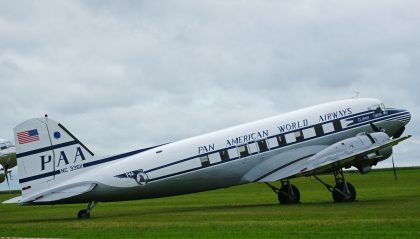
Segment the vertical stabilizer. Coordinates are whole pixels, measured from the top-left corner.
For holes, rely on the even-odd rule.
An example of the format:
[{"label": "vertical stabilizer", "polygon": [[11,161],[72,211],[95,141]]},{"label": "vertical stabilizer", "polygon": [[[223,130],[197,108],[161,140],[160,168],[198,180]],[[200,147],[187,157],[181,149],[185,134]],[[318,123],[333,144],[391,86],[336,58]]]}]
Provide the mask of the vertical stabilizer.
[{"label": "vertical stabilizer", "polygon": [[46,117],[44,118],[36,118],[28,120],[15,127],[14,129],[19,180],[22,190],[22,197],[28,196],[45,189],[47,189],[53,185],[75,176],[85,170],[83,166],[84,164],[95,160],[93,153],[74,136],[61,124]]}]

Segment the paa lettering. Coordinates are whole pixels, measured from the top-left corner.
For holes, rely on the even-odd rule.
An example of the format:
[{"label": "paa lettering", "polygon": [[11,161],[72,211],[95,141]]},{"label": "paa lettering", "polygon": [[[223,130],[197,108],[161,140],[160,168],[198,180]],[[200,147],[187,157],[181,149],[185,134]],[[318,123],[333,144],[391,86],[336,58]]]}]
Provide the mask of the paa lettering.
[{"label": "paa lettering", "polygon": [[[62,164],[67,165],[69,164],[69,160],[65,152],[66,151],[60,151],[60,153],[59,158],[57,162],[56,167],[57,168]],[[52,162],[52,156],[50,155],[42,155],[41,157],[40,155],[41,161],[41,171],[45,170],[46,166]],[[72,163],[74,163],[78,160],[84,161],[86,159],[80,147],[77,147],[73,162],[72,160]],[[62,172],[67,172],[67,169],[63,169],[64,171]]]},{"label": "paa lettering", "polygon": [[200,146],[198,148],[198,154],[206,153],[212,151],[216,150],[215,149],[215,148],[214,144],[210,144],[212,145],[208,145]]}]

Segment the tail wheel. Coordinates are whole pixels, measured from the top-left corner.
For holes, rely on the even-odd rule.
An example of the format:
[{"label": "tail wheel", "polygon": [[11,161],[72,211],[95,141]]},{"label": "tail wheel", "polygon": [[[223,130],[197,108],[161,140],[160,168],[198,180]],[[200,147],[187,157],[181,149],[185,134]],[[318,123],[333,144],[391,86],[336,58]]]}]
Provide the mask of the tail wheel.
[{"label": "tail wheel", "polygon": [[282,204],[295,204],[300,202],[300,193],[297,187],[291,184],[286,184],[281,187],[278,193],[278,199],[281,205]]},{"label": "tail wheel", "polygon": [[336,202],[354,202],[356,198],[356,191],[353,185],[347,182],[338,182],[335,186],[332,192],[333,200]]}]

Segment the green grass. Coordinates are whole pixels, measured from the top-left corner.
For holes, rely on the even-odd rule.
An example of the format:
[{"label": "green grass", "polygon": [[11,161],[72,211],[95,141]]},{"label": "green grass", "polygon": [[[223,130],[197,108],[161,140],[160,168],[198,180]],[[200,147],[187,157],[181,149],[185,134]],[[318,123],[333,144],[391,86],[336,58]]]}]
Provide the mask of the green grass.
[{"label": "green grass", "polygon": [[[278,204],[276,195],[264,184],[251,184],[207,192],[175,197],[128,202],[108,203],[99,203],[92,213],[92,218],[85,220],[75,220],[77,212],[87,205],[24,206],[8,205],[0,205],[0,236],[80,238],[356,238],[420,238],[420,169],[398,170],[398,182],[395,182],[392,171],[386,170],[372,172],[366,175],[355,173],[346,173],[346,179],[356,187],[358,202],[338,204],[332,202],[331,195],[321,184],[309,178],[300,178],[292,181],[301,191],[301,204],[286,206]],[[16,195],[0,194],[0,201],[5,200]],[[323,176],[323,178],[332,183],[332,176]]]}]

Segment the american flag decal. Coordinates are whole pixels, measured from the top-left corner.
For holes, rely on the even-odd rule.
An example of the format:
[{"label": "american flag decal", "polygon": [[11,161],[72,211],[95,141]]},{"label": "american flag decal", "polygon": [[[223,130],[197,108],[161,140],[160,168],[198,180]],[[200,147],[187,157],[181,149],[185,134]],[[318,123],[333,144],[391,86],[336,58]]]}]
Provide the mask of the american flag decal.
[{"label": "american flag decal", "polygon": [[37,130],[38,129],[27,130],[29,131],[18,132],[17,135],[18,143],[20,144],[24,144],[36,141],[40,140],[39,139],[39,134]]}]

